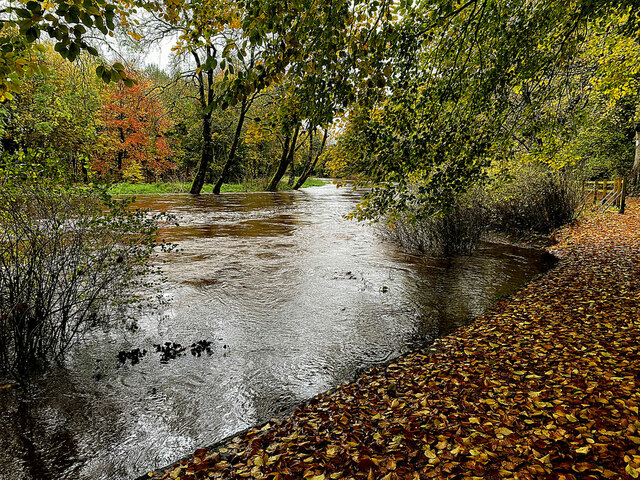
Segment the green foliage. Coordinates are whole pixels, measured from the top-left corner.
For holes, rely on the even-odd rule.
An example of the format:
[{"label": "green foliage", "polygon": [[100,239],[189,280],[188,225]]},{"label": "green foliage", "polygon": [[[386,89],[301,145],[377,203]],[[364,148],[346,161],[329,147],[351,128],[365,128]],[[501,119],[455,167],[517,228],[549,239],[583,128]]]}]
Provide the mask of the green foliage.
[{"label": "green foliage", "polygon": [[[611,31],[622,32],[635,28],[637,15],[628,16],[628,5],[604,2],[518,2],[407,2],[400,5],[398,22],[390,39],[387,67],[390,73],[386,96],[374,102],[365,97],[351,109],[344,151],[352,156],[346,164],[374,187],[356,215],[362,219],[409,210],[420,217],[448,211],[460,193],[487,181],[487,172],[494,164],[524,158],[547,161],[558,168],[573,159],[562,157],[564,142],[575,131],[576,113],[588,102],[586,92],[597,68],[592,59],[583,58],[586,35],[596,22],[607,22]],[[618,21],[610,21],[617,14]]]},{"label": "green foliage", "polygon": [[[626,107],[608,113],[594,107],[594,92],[599,92],[599,103],[637,103],[638,14],[630,2],[475,1],[380,2],[309,0],[284,3],[280,0],[210,1],[191,2],[155,0],[137,4],[154,14],[143,33],[156,41],[163,35],[176,35],[175,51],[182,69],[173,78],[159,71],[152,75],[156,85],[145,96],[163,98],[171,118],[172,161],[181,167],[170,175],[182,181],[198,170],[194,191],[207,181],[234,182],[273,175],[273,188],[287,169],[298,175],[310,149],[303,134],[293,143],[293,132],[329,128],[342,137],[328,156],[333,174],[358,177],[373,187],[356,216],[369,219],[406,212],[423,217],[451,209],[460,194],[489,180],[487,173],[497,164],[525,160],[545,161],[557,169],[580,161],[595,175],[624,170],[628,162],[622,142],[628,131]],[[118,8],[103,0],[69,1],[53,5],[39,1],[17,3],[4,12],[3,43],[24,46],[24,51],[7,47],[6,56],[17,52],[11,73],[21,85],[15,108],[4,106],[2,114],[6,152],[48,145],[88,182],[89,174],[83,170],[88,157],[94,158],[104,127],[93,115],[107,95],[89,83],[77,81],[75,73],[62,72],[51,58],[51,54],[79,62],[96,53],[85,40],[92,27],[109,34],[118,22],[135,39],[139,39],[130,3],[118,3]],[[122,79],[129,85],[122,62],[108,67],[100,60],[90,65],[104,81]],[[130,179],[142,179],[142,161],[135,161],[122,171]],[[41,31],[56,39],[53,52],[36,42]],[[291,155],[281,152],[288,137]],[[45,99],[55,98],[48,111]]]},{"label": "green foliage", "polygon": [[575,136],[569,144],[568,149],[575,158],[575,162],[584,168],[584,178],[599,179],[604,178],[608,179],[626,175],[631,171],[634,155],[634,118],[636,114],[636,105],[627,97],[611,104],[603,102],[601,98],[596,98],[583,114],[582,124],[578,129]]},{"label": "green foliage", "polygon": [[[42,45],[35,43],[46,35],[54,44],[55,51],[63,58],[73,62],[84,51],[93,56],[99,55],[97,49],[88,43],[87,39],[93,28],[105,35],[114,31],[118,6],[105,0],[64,0],[53,3],[42,0],[20,0],[10,4],[0,12],[0,101],[11,100],[15,92],[19,92],[22,82],[20,77],[43,71],[37,60],[37,52],[43,49]],[[96,68],[96,74],[106,82],[123,80],[129,82],[121,63],[116,63],[111,66],[101,65]],[[119,9],[119,15],[124,19],[127,9]]]},{"label": "green foliage", "polygon": [[[4,153],[12,154],[19,150],[41,151],[41,156],[49,162],[53,157],[58,158],[62,169],[64,164],[71,174],[81,179],[89,158],[94,151],[97,137],[95,115],[101,104],[98,87],[94,79],[84,73],[81,65],[73,65],[56,57],[50,49],[41,54],[41,62],[48,67],[46,72],[39,72],[24,78],[21,91],[12,101],[5,104],[0,116],[3,125],[2,144]],[[82,58],[79,63],[85,62],[90,66],[87,58]]]},{"label": "green foliage", "polygon": [[419,251],[431,255],[470,254],[484,234],[490,231],[509,234],[536,233],[547,234],[577,218],[582,206],[582,184],[576,176],[569,173],[555,171],[545,164],[518,164],[518,165],[501,174],[483,188],[476,188],[458,197],[453,206],[443,213],[430,216],[412,216],[407,212],[388,218],[383,231],[387,237],[409,250]]}]

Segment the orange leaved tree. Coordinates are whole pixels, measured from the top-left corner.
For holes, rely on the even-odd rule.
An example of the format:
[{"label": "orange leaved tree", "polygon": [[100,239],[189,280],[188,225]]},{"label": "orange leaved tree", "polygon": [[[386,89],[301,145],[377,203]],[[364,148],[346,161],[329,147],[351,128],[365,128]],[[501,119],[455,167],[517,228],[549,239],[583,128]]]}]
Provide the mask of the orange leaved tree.
[{"label": "orange leaved tree", "polygon": [[165,109],[160,100],[152,95],[152,86],[150,81],[133,71],[126,74],[138,81],[128,88],[123,82],[105,86],[105,96],[98,116],[99,128],[98,148],[93,160],[93,169],[103,177],[112,180],[135,182],[153,181],[174,169],[175,165],[172,159],[173,152],[166,135],[170,125]]}]

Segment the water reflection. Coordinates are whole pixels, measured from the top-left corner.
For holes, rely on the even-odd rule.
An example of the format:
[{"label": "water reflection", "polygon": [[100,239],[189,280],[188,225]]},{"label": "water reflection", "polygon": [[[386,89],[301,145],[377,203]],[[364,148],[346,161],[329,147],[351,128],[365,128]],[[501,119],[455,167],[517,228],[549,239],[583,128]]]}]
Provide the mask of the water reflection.
[{"label": "water reflection", "polygon": [[[164,229],[164,238],[179,243],[182,253],[165,258],[169,285],[164,294],[174,302],[157,316],[142,317],[137,332],[99,331],[73,352],[65,367],[52,372],[41,382],[29,403],[21,403],[16,391],[0,390],[0,421],[6,426],[0,434],[0,472],[18,472],[10,478],[39,479],[75,478],[80,479],[130,478],[171,461],[234,432],[273,416],[320,392],[351,379],[360,371],[429,341],[480,313],[495,297],[506,293],[549,266],[549,260],[540,252],[486,244],[472,257],[433,260],[410,256],[379,240],[370,227],[345,220],[342,216],[352,208],[358,194],[328,186],[294,192],[188,196],[145,196],[137,204],[176,215],[179,225]],[[117,352],[134,348],[153,350],[151,345],[169,341],[187,345],[200,340],[212,340],[212,354],[195,357],[188,354],[162,365],[154,352],[145,355],[139,364],[118,366]]]}]

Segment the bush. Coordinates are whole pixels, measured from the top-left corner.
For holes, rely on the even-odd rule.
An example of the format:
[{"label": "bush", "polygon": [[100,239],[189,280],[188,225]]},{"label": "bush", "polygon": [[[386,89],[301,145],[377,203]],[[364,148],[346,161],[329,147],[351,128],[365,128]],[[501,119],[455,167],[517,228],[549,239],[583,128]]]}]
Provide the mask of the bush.
[{"label": "bush", "polygon": [[444,214],[422,218],[412,218],[407,215],[388,223],[384,230],[384,235],[399,244],[406,249],[433,255],[439,255],[470,254],[475,248],[477,243],[486,230],[488,224],[489,212],[487,208],[487,195],[479,189],[462,198],[457,204]]},{"label": "bush", "polygon": [[52,362],[61,360],[66,352],[83,334],[99,325],[110,324],[127,305],[136,301],[136,295],[149,273],[148,260],[156,244],[158,219],[144,212],[128,210],[131,201],[114,201],[105,195],[89,190],[67,189],[30,178],[24,179],[18,184],[5,177],[0,179],[0,366],[22,384],[33,371],[41,371]]},{"label": "bush", "polygon": [[443,214],[437,216],[415,219],[410,214],[388,223],[384,235],[407,249],[433,255],[470,254],[484,233],[490,229],[500,232],[511,233],[533,232],[546,234],[576,218],[583,203],[581,183],[568,174],[551,170],[547,167],[527,165],[513,170],[507,182],[503,179],[498,188],[490,192],[479,188],[463,197],[456,205]]},{"label": "bush", "polygon": [[492,196],[492,228],[509,233],[515,232],[530,231],[546,234],[561,226],[574,220],[579,213],[583,199],[581,183],[569,174],[551,170],[547,167],[530,165],[521,167],[515,172],[513,180],[500,186]]}]

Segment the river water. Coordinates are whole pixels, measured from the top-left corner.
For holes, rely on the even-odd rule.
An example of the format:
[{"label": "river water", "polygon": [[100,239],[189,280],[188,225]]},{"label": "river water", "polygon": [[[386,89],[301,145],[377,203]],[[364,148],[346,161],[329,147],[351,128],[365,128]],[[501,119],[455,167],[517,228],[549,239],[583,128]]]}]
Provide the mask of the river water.
[{"label": "river water", "polygon": [[[138,318],[138,330],[99,331],[72,352],[64,368],[56,368],[39,382],[33,394],[25,400],[16,389],[0,389],[0,478],[39,480],[132,478],[168,463],[253,424],[260,423],[329,388],[354,379],[362,371],[429,342],[477,316],[498,297],[507,294],[553,264],[546,252],[485,243],[474,256],[434,259],[411,256],[380,239],[373,227],[343,219],[361,196],[350,189],[327,185],[296,192],[227,194],[220,196],[161,195],[140,197],[136,205],[174,214],[180,225],[164,229],[163,237],[178,244],[181,250],[164,256],[167,281],[162,293],[169,302],[156,313]],[[171,342],[187,347],[203,340],[212,343],[197,356],[188,348],[174,359],[157,351],[153,345]],[[138,348],[148,350],[137,364],[118,362],[118,353]]]}]

